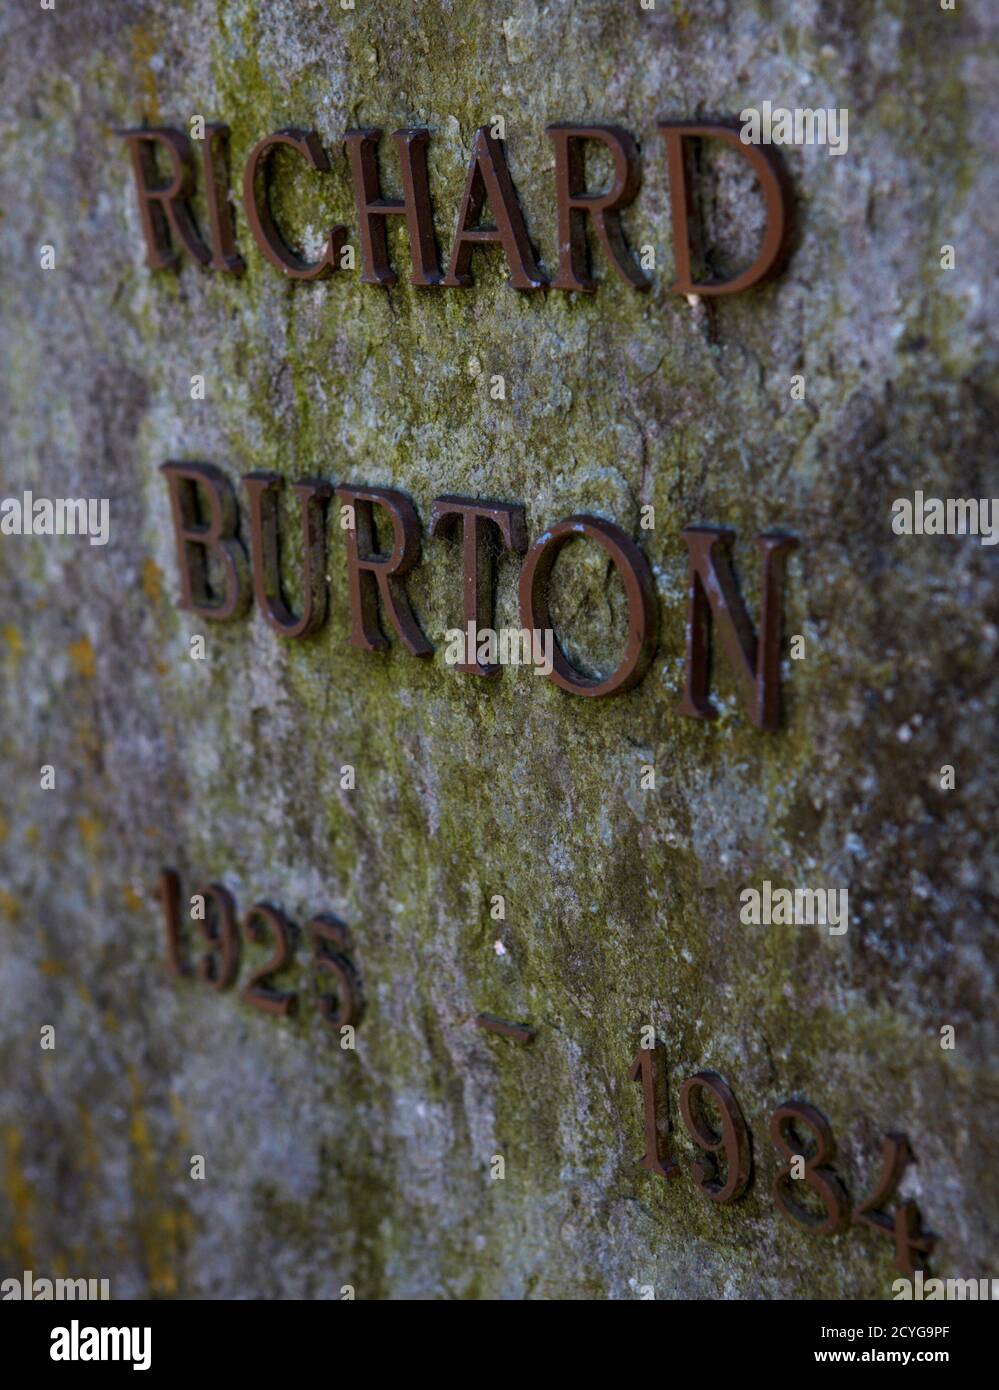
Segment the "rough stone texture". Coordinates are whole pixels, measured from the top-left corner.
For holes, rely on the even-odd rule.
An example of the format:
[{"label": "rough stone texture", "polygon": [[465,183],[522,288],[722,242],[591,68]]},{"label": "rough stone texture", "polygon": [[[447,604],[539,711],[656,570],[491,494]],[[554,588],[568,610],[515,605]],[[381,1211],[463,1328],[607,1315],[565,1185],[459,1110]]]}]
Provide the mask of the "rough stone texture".
[{"label": "rough stone texture", "polygon": [[[349,1282],[361,1297],[634,1297],[648,1283],[659,1297],[889,1296],[892,1242],[860,1229],[832,1239],[805,1235],[774,1211],[768,1115],[791,1096],[825,1112],[840,1144],[835,1167],[857,1199],[872,1187],[885,1131],[906,1130],[919,1157],[904,1186],[940,1238],[937,1273],[985,1276],[995,1231],[994,942],[999,551],[968,537],[894,537],[890,502],[919,488],[944,498],[995,494],[995,298],[997,14],[987,0],[961,0],[955,14],[925,0],[677,0],[564,3],[288,0],[58,0],[54,14],[22,0],[0,16],[3,495],[110,496],[112,544],[0,537],[0,1042],[5,1179],[0,1207],[0,1271],[111,1277],[114,1296],[334,1296]],[[235,480],[251,469],[393,486],[412,496],[425,527],[433,497],[447,492],[524,502],[531,536],[576,510],[608,516],[640,538],[658,580],[662,644],[645,682],[614,700],[575,699],[524,670],[484,683],[445,667],[442,634],[461,618],[457,547],[429,538],[409,590],[436,657],[366,655],[348,648],[343,537],[330,528],[331,620],[307,643],[282,643],[259,617],[211,625],[181,613],[163,460],[210,460]],[[513,178],[546,268],[554,264],[551,120],[620,122],[641,140],[645,187],[625,221],[632,246],[656,246],[655,288],[644,297],[605,277],[596,297],[512,291],[499,253],[476,254],[472,292],[412,290],[404,234],[391,233],[403,284],[387,293],[346,272],[318,285],[290,285],[262,259],[238,213],[245,277],[147,270],[127,157],[115,129],[145,121],[185,127],[194,112],[229,123],[234,189],[252,143],[283,125],[315,126],[335,161],[331,177],[280,160],[277,208],[299,241],[315,249],[334,220],[356,229],[341,137],[352,124],[427,124],[439,242],[448,249],[475,126],[504,115]],[[764,101],[850,109],[849,154],[789,150],[799,225],[789,267],[775,284],[705,310],[668,294],[673,256],[659,118],[732,113]],[[354,1053],[342,1051],[318,1017],[305,945],[287,978],[307,1007],[287,1022],[167,973],[153,885],[161,864],[228,885],[242,907],[269,897],[300,923],[324,909],[348,922],[369,1005]],[[807,659],[785,663],[785,728],[756,733],[721,662],[715,723],[679,719],[686,575],[683,524],[730,524],[743,591],[758,614],[754,533],[784,527],[804,542],[789,566],[787,633],[805,636]],[[734,1087],[754,1135],[755,1183],[743,1202],[724,1209],[642,1170],[641,1096],[626,1074],[648,1022],[669,1048],[671,1109],[682,1077],[712,1067]],[[557,618],[577,659],[609,670],[621,637],[624,594],[595,549],[575,545],[555,572]],[[850,931],[741,925],[739,890],[764,881],[851,888]],[[761,209],[739,163],[710,158],[704,182],[721,267],[752,253]],[[479,1033],[469,1020],[485,1010],[538,1027],[532,1049]],[[497,622],[515,623],[516,564],[502,563]],[[189,659],[189,636],[205,631],[208,660]],[[191,374],[207,375],[207,401],[189,399]],[[40,765],[56,766],[56,791],[39,790]],[[678,1124],[675,1149],[686,1165],[695,1151]],[[357,766],[357,790],[339,790],[344,763]],[[207,1180],[190,1180],[190,1155],[205,1156]],[[507,401],[489,398],[492,374],[506,377]],[[655,505],[655,531],[637,529],[644,503]],[[56,270],[38,269],[44,243],[56,246]],[[941,244],[956,247],[956,270],[940,269]]]}]

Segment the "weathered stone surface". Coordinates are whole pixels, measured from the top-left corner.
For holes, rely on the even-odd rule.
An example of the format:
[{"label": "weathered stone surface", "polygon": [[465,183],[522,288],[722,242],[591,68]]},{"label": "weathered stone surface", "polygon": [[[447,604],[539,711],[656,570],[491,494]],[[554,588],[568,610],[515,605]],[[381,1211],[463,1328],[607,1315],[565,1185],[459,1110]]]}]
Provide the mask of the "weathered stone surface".
[{"label": "weathered stone surface", "polygon": [[[889,512],[895,497],[994,495],[996,138],[997,18],[987,0],[961,0],[958,14],[901,0],[661,0],[651,14],[630,3],[369,3],[344,13],[333,0],[60,0],[52,14],[25,0],[0,16],[0,362],[4,494],[110,497],[113,542],[0,537],[0,1116],[7,1156],[0,1210],[0,1271],[111,1276],[113,1295],[334,1297],[349,1282],[361,1297],[633,1297],[647,1283],[662,1297],[888,1296],[892,1243],[869,1232],[807,1237],[774,1212],[768,1115],[792,1095],[824,1111],[838,1139],[837,1169],[856,1199],[872,1188],[885,1131],[905,1130],[919,1158],[904,1185],[940,1238],[937,1272],[985,1276],[995,1229],[994,943],[999,552],[968,537],[894,537]],[[423,523],[443,492],[524,502],[531,538],[567,514],[593,510],[639,537],[656,573],[663,635],[652,669],[637,690],[609,701],[576,699],[524,670],[476,681],[443,665],[443,632],[461,619],[458,547],[428,538],[409,592],[437,656],[366,655],[348,648],[343,538],[330,527],[331,620],[308,642],[283,643],[260,618],[210,625],[177,611],[178,580],[162,461],[209,460],[235,480],[252,469],[396,487],[412,496]],[[655,288],[644,297],[605,277],[595,297],[515,293],[498,255],[476,255],[474,291],[425,293],[409,287],[405,236],[391,233],[402,284],[388,293],[346,271],[316,285],[288,284],[258,254],[238,213],[244,277],[147,270],[127,156],[115,130],[145,122],[186,126],[193,113],[229,123],[234,189],[253,143],[284,125],[315,126],[335,163],[330,177],[279,159],[277,209],[311,251],[337,221],[357,231],[341,137],[348,126],[426,124],[439,243],[448,250],[475,127],[503,115],[513,176],[546,269],[554,268],[555,226],[548,121],[619,122],[641,140],[644,189],[625,221],[631,244],[656,247]],[[850,109],[850,152],[787,151],[799,216],[793,256],[777,283],[706,310],[671,295],[670,205],[656,119],[738,111],[764,101]],[[354,1054],[340,1050],[312,1007],[285,1021],[166,974],[154,883],[161,864],[228,885],[242,907],[268,897],[300,923],[325,910],[348,922],[369,1005]],[[754,533],[783,527],[803,540],[788,569],[786,632],[805,636],[807,658],[786,664],[784,729],[755,732],[723,666],[714,724],[678,719],[685,605],[684,524],[732,525],[743,589],[758,612]],[[626,1075],[647,1022],[668,1046],[672,1104],[682,1077],[712,1067],[734,1087],[754,1135],[755,1183],[742,1203],[723,1209],[643,1171],[640,1095]],[[578,659],[608,670],[623,629],[622,593],[595,548],[559,562],[555,613]],[[740,924],[739,890],[764,881],[851,888],[848,934]],[[711,161],[711,226],[732,267],[752,253],[760,216],[750,182],[734,164]],[[478,1011],[534,1023],[530,1049],[475,1030]],[[496,621],[516,623],[516,564],[500,567]],[[287,985],[314,992],[304,945]],[[206,633],[208,660],[189,659],[189,637]],[[207,400],[189,399],[191,374],[206,374]],[[655,505],[655,532],[637,530],[644,503]],[[39,790],[41,765],[56,767],[56,790]],[[344,763],[357,767],[356,791],[339,789]],[[190,1180],[191,1154],[205,1156],[206,1181]],[[38,268],[42,244],[56,247],[56,270]],[[56,1050],[39,1049],[42,1025],[56,1025]],[[806,377],[806,401],[788,398],[794,373]]]}]

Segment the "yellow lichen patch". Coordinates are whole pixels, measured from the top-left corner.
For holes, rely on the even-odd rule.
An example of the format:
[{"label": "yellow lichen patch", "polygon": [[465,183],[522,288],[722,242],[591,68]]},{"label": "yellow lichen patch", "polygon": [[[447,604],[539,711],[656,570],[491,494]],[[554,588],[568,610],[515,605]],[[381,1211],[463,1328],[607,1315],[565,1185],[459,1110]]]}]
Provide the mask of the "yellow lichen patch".
[{"label": "yellow lichen patch", "polygon": [[34,848],[38,843],[40,832],[36,826],[30,825],[25,829],[24,837],[26,844]]},{"label": "yellow lichen patch", "polygon": [[129,1122],[132,1182],[137,1201],[137,1233],[148,1275],[149,1294],[166,1298],[176,1294],[178,1286],[177,1269],[190,1237],[190,1219],[188,1213],[165,1204],[162,1193],[170,1187],[163,1183],[157,1169],[156,1148],[152,1142],[144,1111],[141,1085],[136,1069],[130,1065],[129,1072],[132,1100]]},{"label": "yellow lichen patch", "polygon": [[100,731],[93,725],[83,724],[77,728],[75,743],[79,750],[80,759],[84,761],[88,760],[96,766],[100,761],[103,747]]},{"label": "yellow lichen patch", "polygon": [[79,1123],[80,1146],[82,1150],[83,1161],[89,1170],[96,1170],[100,1163],[100,1156],[97,1148],[93,1123],[88,1109],[82,1103],[78,1103],[77,1108]]},{"label": "yellow lichen patch", "polygon": [[74,669],[78,674],[86,679],[92,679],[96,671],[96,662],[94,650],[88,638],[82,637],[70,645],[69,652]]},{"label": "yellow lichen patch", "polygon": [[53,959],[47,959],[40,962],[39,968],[43,974],[49,977],[58,977],[64,975],[66,971],[65,965],[60,961]]},{"label": "yellow lichen patch", "polygon": [[94,852],[98,846],[101,830],[100,821],[86,814],[77,816],[77,823],[84,845],[88,852]]},{"label": "yellow lichen patch", "polygon": [[123,890],[123,894],[126,906],[129,911],[137,913],[143,911],[145,907],[145,903],[142,897],[131,884],[126,884]]},{"label": "yellow lichen patch", "polygon": [[142,587],[145,597],[152,602],[157,602],[162,598],[163,588],[161,571],[153,559],[147,557],[142,567]]},{"label": "yellow lichen patch", "polygon": [[5,1191],[13,1219],[11,1229],[13,1245],[23,1269],[31,1268],[32,1260],[31,1254],[32,1242],[31,1220],[33,1200],[31,1189],[24,1174],[20,1157],[23,1140],[21,1135],[12,1125],[5,1128]]},{"label": "yellow lichen patch", "polygon": [[158,46],[154,37],[146,32],[141,26],[136,26],[132,34],[132,53],[134,65],[139,74],[143,90],[144,100],[144,115],[149,122],[158,123],[160,118],[160,110],[155,73],[151,65],[151,60],[156,53]]},{"label": "yellow lichen patch", "polygon": [[4,843],[8,837],[9,831],[9,823],[5,817],[0,814],[0,844]]},{"label": "yellow lichen patch", "polygon": [[[159,1257],[155,1259],[149,1258],[150,1293],[154,1296],[167,1297],[176,1295],[178,1285],[176,1265],[180,1247],[189,1224],[184,1215],[162,1207],[156,1214],[153,1225],[154,1243],[152,1247]],[[150,1250],[147,1246],[147,1259]]]},{"label": "yellow lichen patch", "polygon": [[19,919],[20,915],[20,907],[16,899],[6,890],[0,888],[0,913],[6,921],[13,923]]},{"label": "yellow lichen patch", "polygon": [[7,648],[15,662],[20,658],[23,650],[23,641],[19,631],[13,624],[8,624],[3,627],[2,632]]},{"label": "yellow lichen patch", "polygon": [[186,1122],[186,1115],[182,1101],[179,1095],[172,1091],[169,1097],[171,1115],[176,1126],[178,1147],[182,1150],[187,1149],[189,1138]]},{"label": "yellow lichen patch", "polygon": [[129,1066],[128,1073],[133,1103],[129,1123],[129,1138],[141,1157],[152,1162],[152,1153],[147,1123],[141,1107],[142,1101],[142,1088],[139,1076],[134,1066]]}]

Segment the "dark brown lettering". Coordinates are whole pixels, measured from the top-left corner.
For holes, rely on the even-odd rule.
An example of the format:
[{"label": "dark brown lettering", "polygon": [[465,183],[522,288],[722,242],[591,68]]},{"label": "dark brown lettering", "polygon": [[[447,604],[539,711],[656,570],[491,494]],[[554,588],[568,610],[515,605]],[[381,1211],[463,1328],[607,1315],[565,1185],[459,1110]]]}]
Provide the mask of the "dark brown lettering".
[{"label": "dark brown lettering", "polygon": [[272,936],[275,942],[274,953],[264,966],[255,972],[241,992],[241,997],[248,1005],[281,1018],[297,1013],[298,993],[275,990],[271,985],[272,978],[291,963],[292,949],[290,925],[280,910],[267,902],[260,902],[250,907],[244,917],[243,932],[250,942],[259,943]]},{"label": "dark brown lettering", "polygon": [[[147,250],[147,265],[156,269],[173,267],[179,262],[180,254],[171,242],[171,232],[191,257],[204,267],[212,263],[212,252],[199,235],[190,203],[194,188],[195,167],[188,137],[182,132],[166,127],[122,131],[121,135],[129,149]],[[157,146],[166,151],[171,165],[171,176],[164,182],[158,184],[154,150]]]},{"label": "dark brown lettering", "polygon": [[[341,505],[350,505],[354,512],[354,525],[346,529],[348,580],[351,608],[351,645],[367,651],[383,649],[389,644],[379,628],[379,597],[396,632],[414,656],[430,656],[434,650],[415,621],[403,583],[403,577],[420,559],[421,549],[419,520],[411,502],[401,492],[383,488],[359,488],[345,486],[335,489]],[[381,506],[391,518],[394,539],[392,551],[387,555],[377,553],[372,505]]]},{"label": "dark brown lettering", "polygon": [[[727,1084],[716,1072],[698,1072],[686,1080],[681,1087],[679,1101],[683,1122],[692,1139],[706,1155],[693,1163],[691,1171],[694,1183],[707,1198],[720,1204],[733,1203],[746,1191],[751,1175],[751,1153],[749,1132],[736,1097]],[[714,1134],[705,1116],[704,1093],[709,1094],[717,1106],[722,1119],[722,1134]],[[720,1179],[717,1161],[712,1155],[724,1153],[727,1169],[724,1181]]]},{"label": "dark brown lettering", "polygon": [[548,678],[565,691],[591,697],[598,697],[624,692],[639,682],[648,668],[655,650],[658,630],[658,612],[654,579],[648,562],[638,547],[624,531],[612,523],[592,516],[572,516],[544,532],[528,553],[521,572],[519,593],[521,620],[526,629],[552,629],[548,600],[548,582],[559,552],[566,543],[577,537],[587,537],[597,541],[612,559],[624,584],[628,605],[629,621],[625,652],[616,670],[606,677],[591,678],[576,670],[569,662],[557,641],[553,640],[553,668]]},{"label": "dark brown lettering", "polygon": [[286,129],[265,137],[252,150],[244,170],[244,206],[252,233],[261,251],[274,266],[293,279],[312,280],[328,275],[338,268],[340,252],[347,236],[347,228],[342,225],[332,227],[319,259],[313,263],[307,262],[285,242],[273,219],[267,187],[258,191],[257,176],[266,184],[268,162],[275,149],[283,145],[293,149],[303,157],[312,169],[322,172],[330,171],[330,162],[315,131]]},{"label": "dark brown lettering", "polygon": [[198,894],[205,902],[205,917],[198,921],[199,928],[211,950],[199,959],[198,976],[218,991],[228,990],[235,982],[239,965],[239,943],[235,902],[226,889],[218,884],[210,884],[198,890]]},{"label": "dark brown lettering", "polygon": [[321,973],[334,977],[337,993],[320,996],[319,1007],[323,1021],[331,1028],[338,1029],[359,1024],[364,1013],[364,1001],[359,978],[351,961],[344,953],[348,943],[346,929],[337,918],[322,913],[313,918],[308,927],[309,935],[313,945],[313,964]]},{"label": "dark brown lettering", "polygon": [[325,620],[327,605],[327,549],[325,524],[326,502],[332,494],[332,486],[320,480],[307,480],[292,485],[292,490],[299,500],[303,535],[303,610],[299,619],[294,616],[283,598],[280,578],[278,497],[285,483],[280,475],[267,472],[255,472],[244,476],[243,483],[247,494],[250,518],[250,538],[254,596],[267,622],[281,635],[290,639],[305,637],[318,629]]},{"label": "dark brown lettering", "polygon": [[[764,282],[779,270],[787,247],[790,229],[790,191],[778,154],[770,148],[743,143],[736,128],[720,123],[662,122],[658,127],[666,142],[676,278],[669,291],[686,295],[720,296],[737,293]],[[693,138],[711,138],[719,140],[745,157],[754,170],[764,198],[765,226],[760,250],[755,261],[745,270],[725,280],[711,279],[694,281],[692,258],[703,259],[700,231],[692,226],[690,212],[693,201],[686,142]]]},{"label": "dark brown lettering", "polygon": [[907,1166],[915,1160],[908,1138],[904,1133],[890,1133],[884,1136],[881,1171],[872,1193],[853,1212],[852,1223],[866,1226],[892,1239],[895,1251],[894,1264],[908,1279],[914,1279],[916,1270],[928,1271],[926,1258],[934,1251],[937,1240],[936,1236],[923,1228],[921,1214],[917,1203],[911,1199],[902,1202],[891,1216],[884,1209],[893,1198]]},{"label": "dark brown lettering", "polygon": [[[594,292],[598,286],[590,275],[585,219],[591,216],[598,239],[611,265],[620,278],[636,289],[648,289],[650,283],[630,256],[620,223],[619,210],[633,202],[641,186],[641,176],[637,145],[631,135],[620,127],[553,125],[546,129],[555,146],[555,175],[558,215],[558,274],[551,284],[558,289]],[[603,192],[589,192],[586,187],[584,142],[588,139],[604,144],[610,153],[614,164],[614,174],[610,188]]]},{"label": "dark brown lettering", "polygon": [[[771,1118],[770,1129],[772,1141],[788,1162],[777,1171],[772,1184],[772,1197],[782,1214],[799,1226],[820,1235],[833,1235],[842,1232],[849,1222],[849,1199],[840,1178],[826,1165],[835,1157],[836,1145],[830,1125],[823,1115],[810,1104],[791,1102],[778,1107]],[[823,1203],[824,1217],[812,1212],[789,1195],[788,1181],[803,1181]],[[793,1147],[788,1141],[785,1131],[791,1123],[811,1132],[816,1141],[813,1152],[806,1156],[795,1138]],[[792,1177],[792,1162],[799,1158],[803,1160],[803,1175],[797,1179]]]},{"label": "dark brown lettering", "polygon": [[[483,502],[456,496],[443,496],[432,502],[430,531],[433,536],[441,534],[457,521],[461,522],[463,553],[463,616],[465,632],[471,623],[478,629],[491,627],[493,610],[493,548],[486,541],[497,530],[506,548],[522,554],[528,549],[523,506]],[[499,665],[480,663],[476,660],[456,663],[457,671],[484,676],[498,675]]]},{"label": "dark brown lettering", "polygon": [[719,625],[723,648],[743,685],[752,721],[761,730],[777,729],[780,717],[780,650],[782,617],[783,563],[786,552],[798,544],[795,538],[782,535],[758,535],[754,541],[762,557],[760,636],[757,640],[726,555],[735,534],[726,528],[685,527],[682,534],[688,549],[688,607],[686,627],[686,671],[684,693],[677,709],[681,715],[704,719],[716,715],[708,697],[710,674],[709,622],[712,618]]},{"label": "dark brown lettering", "polygon": [[[181,584],[181,608],[215,620],[227,620],[242,615],[249,605],[251,593],[245,551],[237,536],[238,510],[234,492],[224,473],[214,465],[167,462],[160,469],[169,483]],[[214,599],[209,588],[208,556],[214,557],[223,579],[223,597]],[[209,521],[200,520],[198,497],[207,498]]]},{"label": "dark brown lettering", "polygon": [[235,247],[235,217],[228,196],[226,152],[229,130],[225,124],[210,123],[205,126],[205,132],[202,144],[202,172],[209,217],[212,246],[212,269],[240,275],[245,269],[245,263]]},{"label": "dark brown lettering", "polygon": [[[534,258],[523,215],[506,161],[502,143],[492,136],[488,128],[480,127],[476,132],[447,275],[442,283],[449,287],[469,287],[473,283],[470,271],[472,254],[477,246],[501,243],[511,270],[511,283],[516,289],[535,290],[548,283]],[[495,225],[477,226],[487,200],[495,220]]]},{"label": "dark brown lettering", "polygon": [[381,195],[377,152],[381,129],[365,128],[346,132],[345,136],[360,227],[362,282],[394,286],[399,278],[389,262],[386,219],[391,216],[404,216],[409,234],[412,264],[411,284],[422,287],[439,285],[443,276],[438,261],[427,167],[428,130],[406,127],[393,133],[399,156],[404,195],[403,200],[387,199]]},{"label": "dark brown lettering", "polygon": [[643,1113],[646,1144],[646,1151],[640,1166],[667,1180],[679,1176],[682,1171],[679,1164],[673,1159],[671,1152],[665,1058],[666,1050],[663,1044],[657,1042],[653,1047],[640,1049],[629,1071],[629,1079],[641,1083],[643,1092]]},{"label": "dark brown lettering", "polygon": [[191,975],[191,967],[184,953],[180,921],[180,880],[176,871],[165,867],[160,873],[157,886],[157,895],[160,901],[164,923],[166,942],[167,968],[170,974],[177,977]]}]

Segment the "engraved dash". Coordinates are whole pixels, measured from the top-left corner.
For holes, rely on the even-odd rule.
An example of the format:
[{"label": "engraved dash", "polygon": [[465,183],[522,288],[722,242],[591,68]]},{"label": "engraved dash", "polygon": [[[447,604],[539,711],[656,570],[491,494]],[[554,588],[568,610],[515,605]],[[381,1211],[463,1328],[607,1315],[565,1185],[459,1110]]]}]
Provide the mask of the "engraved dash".
[{"label": "engraved dash", "polygon": [[512,1023],[489,1014],[479,1014],[475,1020],[476,1026],[485,1030],[499,1034],[522,1044],[529,1044],[535,1039],[535,1030],[525,1025]]}]

